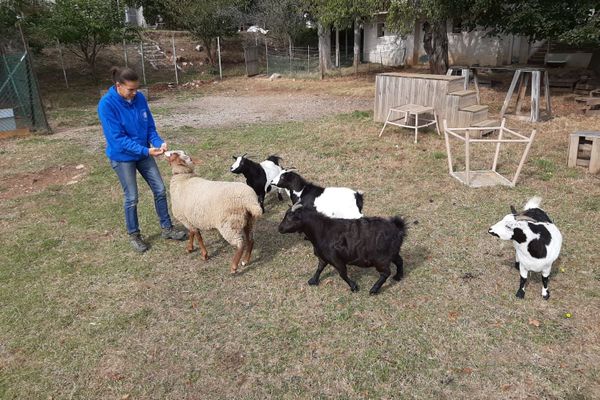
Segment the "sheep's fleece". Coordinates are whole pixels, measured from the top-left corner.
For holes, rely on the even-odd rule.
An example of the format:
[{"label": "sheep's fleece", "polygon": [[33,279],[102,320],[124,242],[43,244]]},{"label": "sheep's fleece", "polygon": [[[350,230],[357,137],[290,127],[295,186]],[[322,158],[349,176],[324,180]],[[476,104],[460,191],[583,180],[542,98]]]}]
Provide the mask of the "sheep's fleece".
[{"label": "sheep's fleece", "polygon": [[227,182],[206,180],[193,174],[194,165],[190,157],[182,151],[169,151],[164,153],[168,158],[174,153],[178,154],[181,159],[185,161],[190,170],[186,171],[174,171],[171,181],[170,190],[173,216],[178,220],[188,229],[198,229],[203,230],[216,228],[229,243],[235,246],[241,246],[243,241],[242,228],[263,214],[255,193],[252,188],[241,182]]}]

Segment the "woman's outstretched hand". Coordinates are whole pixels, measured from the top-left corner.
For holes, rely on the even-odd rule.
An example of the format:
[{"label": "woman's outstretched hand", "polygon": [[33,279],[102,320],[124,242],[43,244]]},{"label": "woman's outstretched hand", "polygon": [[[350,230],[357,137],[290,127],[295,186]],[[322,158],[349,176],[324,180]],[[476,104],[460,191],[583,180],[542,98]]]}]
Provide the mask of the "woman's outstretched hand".
[{"label": "woman's outstretched hand", "polygon": [[149,155],[152,156],[158,156],[164,153],[165,150],[161,147],[162,148],[156,148],[153,147],[149,148]]}]

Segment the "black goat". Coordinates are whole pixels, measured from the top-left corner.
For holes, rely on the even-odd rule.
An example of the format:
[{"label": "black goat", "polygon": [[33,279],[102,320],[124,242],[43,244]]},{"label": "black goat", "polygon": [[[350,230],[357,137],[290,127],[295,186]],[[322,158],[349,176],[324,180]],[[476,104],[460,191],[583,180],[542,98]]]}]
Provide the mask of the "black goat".
[{"label": "black goat", "polygon": [[[246,179],[246,183],[255,190],[260,205],[264,213],[264,200],[266,193],[270,192],[272,187],[271,184],[272,180],[280,174],[282,170],[280,166],[281,158],[274,155],[269,156],[267,159],[259,164],[251,160],[244,155],[238,157],[234,156],[235,161],[230,168],[230,172],[237,174],[243,174]],[[278,199],[282,201],[281,189],[278,189]]]},{"label": "black goat", "polygon": [[347,264],[354,265],[365,268],[374,267],[380,274],[380,278],[370,290],[370,294],[377,294],[382,286],[391,274],[390,267],[391,262],[395,263],[397,269],[393,279],[400,280],[403,275],[403,260],[399,253],[401,246],[406,235],[406,228],[403,219],[398,216],[390,218],[370,217],[365,217],[357,219],[332,219],[297,203],[287,211],[278,229],[280,233],[302,232],[313,245],[314,251],[319,260],[317,269],[312,278],[308,281],[309,285],[318,285],[320,275],[327,264],[334,266],[353,292],[359,289],[357,284],[347,276]]}]

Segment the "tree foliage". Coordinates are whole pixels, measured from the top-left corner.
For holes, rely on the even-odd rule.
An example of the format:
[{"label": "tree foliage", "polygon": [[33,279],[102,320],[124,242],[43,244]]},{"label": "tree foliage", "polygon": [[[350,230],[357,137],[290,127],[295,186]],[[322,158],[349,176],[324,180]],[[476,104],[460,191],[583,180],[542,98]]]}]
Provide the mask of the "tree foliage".
[{"label": "tree foliage", "polygon": [[133,34],[133,29],[126,28],[122,10],[118,8],[115,1],[99,0],[57,0],[52,5],[43,27],[49,39],[57,39],[72,53],[87,63],[95,74],[96,59],[99,52],[105,47],[119,42],[125,37]]},{"label": "tree foliage", "polygon": [[573,45],[600,44],[600,2],[592,0],[511,0],[507,1],[493,0],[480,0],[475,2],[475,8],[473,14],[479,24],[491,28],[497,33],[504,33],[528,36],[532,40],[540,40],[549,39]]},{"label": "tree foliage", "polygon": [[239,7],[247,3],[234,0],[205,0],[201,2],[194,0],[166,0],[171,20],[175,22],[177,27],[189,31],[194,37],[202,42],[206,50],[211,64],[215,65],[214,42],[217,37],[225,37],[233,35],[237,30],[241,13]]}]

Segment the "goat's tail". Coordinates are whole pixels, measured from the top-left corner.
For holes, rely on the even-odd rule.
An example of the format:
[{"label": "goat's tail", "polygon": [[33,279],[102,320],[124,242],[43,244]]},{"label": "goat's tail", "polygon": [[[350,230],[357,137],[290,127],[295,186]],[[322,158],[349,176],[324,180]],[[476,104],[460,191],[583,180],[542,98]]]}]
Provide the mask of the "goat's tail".
[{"label": "goat's tail", "polygon": [[534,208],[539,208],[542,200],[542,198],[538,196],[536,196],[532,198],[525,204],[524,210],[526,210]]},{"label": "goat's tail", "polygon": [[364,199],[363,192],[359,191],[356,191],[355,194],[355,198],[357,207],[360,213],[362,213],[362,211],[364,203]]},{"label": "goat's tail", "polygon": [[404,220],[401,216],[395,216],[389,219],[396,226],[403,238],[405,238],[407,233],[407,229],[406,224]]},{"label": "goat's tail", "polygon": [[276,155],[271,155],[266,159],[272,162],[276,165],[281,166],[281,164],[282,158]]}]

